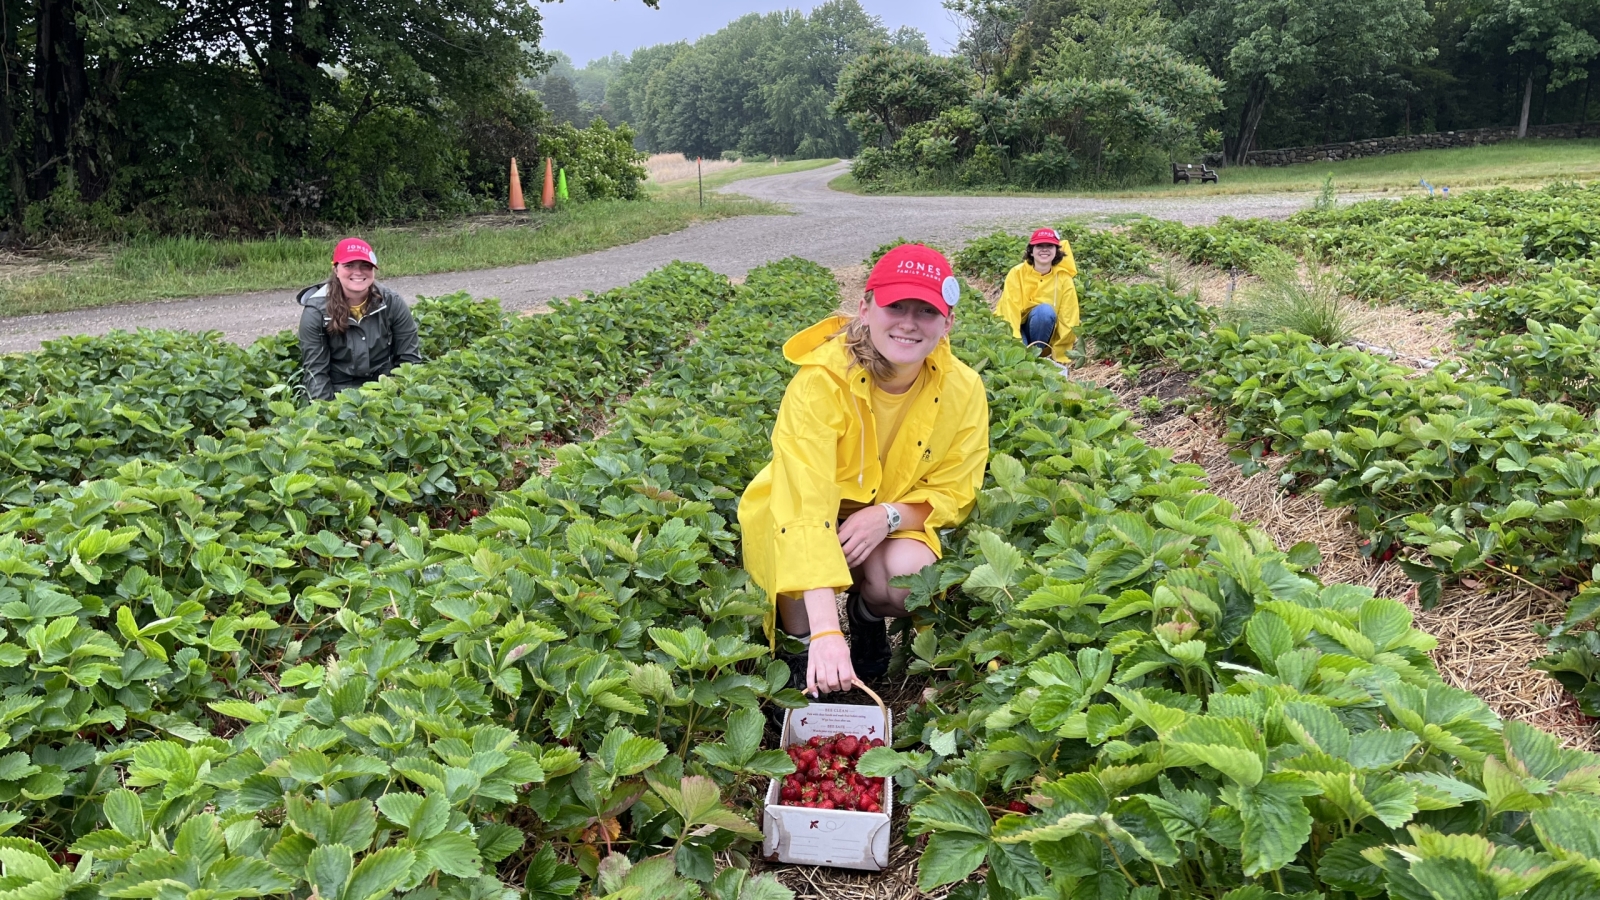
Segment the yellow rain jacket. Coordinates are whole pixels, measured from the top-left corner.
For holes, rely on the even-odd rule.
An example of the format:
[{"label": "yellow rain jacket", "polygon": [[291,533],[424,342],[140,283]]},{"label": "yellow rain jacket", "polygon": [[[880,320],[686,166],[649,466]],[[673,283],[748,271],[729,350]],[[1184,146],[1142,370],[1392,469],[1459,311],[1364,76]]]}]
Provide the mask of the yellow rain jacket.
[{"label": "yellow rain jacket", "polygon": [[843,340],[830,340],[848,321],[835,316],[800,332],[784,345],[785,358],[801,367],[787,388],[772,436],[773,459],[748,485],[738,508],[745,568],[771,601],[765,624],[774,639],[776,599],[779,593],[796,594],[819,587],[842,588],[853,583],[837,534],[840,502],[931,504],[932,510],[921,531],[899,531],[893,537],[919,539],[938,555],[942,552],[936,530],[956,525],[968,517],[983,479],[989,450],[989,416],[984,384],[975,372],[955,357],[945,339],[924,362],[923,386],[909,408],[883,463],[878,459],[870,374],[852,366]]},{"label": "yellow rain jacket", "polygon": [[1057,362],[1067,362],[1066,352],[1075,344],[1075,329],[1080,323],[1079,305],[1074,282],[1077,270],[1070,246],[1063,244],[1061,260],[1046,274],[1040,275],[1030,263],[1022,263],[1011,269],[1005,280],[1003,291],[994,312],[1010,324],[1016,337],[1020,339],[1023,316],[1032,307],[1042,303],[1054,306],[1057,313],[1056,327],[1051,340],[1052,356]]}]

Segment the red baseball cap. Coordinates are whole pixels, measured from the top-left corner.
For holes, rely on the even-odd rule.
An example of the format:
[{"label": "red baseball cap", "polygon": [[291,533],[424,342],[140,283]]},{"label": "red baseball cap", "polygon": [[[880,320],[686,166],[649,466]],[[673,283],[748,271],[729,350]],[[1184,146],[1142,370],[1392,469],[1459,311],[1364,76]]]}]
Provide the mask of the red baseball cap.
[{"label": "red baseball cap", "polygon": [[904,299],[924,300],[948,317],[960,299],[960,284],[952,274],[951,265],[943,254],[922,244],[905,244],[897,247],[885,254],[873,268],[866,282],[866,290],[873,292],[874,302],[882,308]]},{"label": "red baseball cap", "polygon": [[335,265],[356,261],[365,261],[377,268],[378,263],[376,254],[368,243],[358,238],[347,238],[338,242],[335,247],[332,258]]},{"label": "red baseball cap", "polygon": [[1030,247],[1039,244],[1046,244],[1060,246],[1062,242],[1057,231],[1051,228],[1042,228],[1033,232],[1028,242]]}]

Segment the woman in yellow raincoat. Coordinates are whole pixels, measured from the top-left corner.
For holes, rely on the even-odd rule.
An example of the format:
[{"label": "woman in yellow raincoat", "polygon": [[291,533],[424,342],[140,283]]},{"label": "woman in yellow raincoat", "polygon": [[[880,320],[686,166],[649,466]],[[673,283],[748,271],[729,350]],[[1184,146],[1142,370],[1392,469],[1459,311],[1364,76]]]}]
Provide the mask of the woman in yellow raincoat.
[{"label": "woman in yellow raincoat", "polygon": [[1010,324],[1015,335],[1031,347],[1038,347],[1058,363],[1067,363],[1067,353],[1075,343],[1075,329],[1080,323],[1078,302],[1074,281],[1077,270],[1070,246],[1054,229],[1044,228],[1033,232],[1023,261],[1008,272],[995,313]]},{"label": "woman in yellow raincoat", "polygon": [[[872,269],[857,316],[833,316],[796,335],[784,345],[785,357],[801,367],[785,393],[772,436],[773,460],[747,487],[739,506],[745,568],[768,595],[785,632],[800,639],[807,651],[790,659],[792,683],[812,693],[840,690],[887,672],[888,652],[885,617],[905,616],[908,590],[889,586],[889,578],[917,572],[940,557],[938,530],[960,524],[973,506],[987,464],[989,427],[986,391],[977,374],[952,354],[947,337],[960,290],[946,258],[923,245],[905,245],[889,252]],[[840,628],[835,591],[848,588],[849,642]],[[771,611],[767,630],[777,640]]]}]

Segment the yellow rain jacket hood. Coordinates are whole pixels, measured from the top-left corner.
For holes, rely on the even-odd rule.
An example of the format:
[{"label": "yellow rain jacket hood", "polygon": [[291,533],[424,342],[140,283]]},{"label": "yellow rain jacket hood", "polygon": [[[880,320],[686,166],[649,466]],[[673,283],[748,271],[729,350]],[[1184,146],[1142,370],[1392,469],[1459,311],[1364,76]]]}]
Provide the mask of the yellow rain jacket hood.
[{"label": "yellow rain jacket hood", "polygon": [[1030,263],[1022,263],[1011,269],[1005,280],[1003,291],[994,313],[1009,323],[1015,336],[1020,340],[1023,315],[1034,306],[1042,303],[1056,307],[1057,320],[1051,343],[1053,360],[1067,362],[1066,352],[1075,344],[1075,329],[1080,323],[1079,305],[1074,282],[1077,270],[1070,246],[1062,244],[1062,258],[1049,273],[1040,275]]},{"label": "yellow rain jacket hood", "polygon": [[870,374],[852,366],[843,340],[830,340],[848,321],[835,316],[798,333],[784,345],[785,358],[801,367],[787,388],[772,436],[773,460],[749,484],[738,507],[745,569],[771,600],[766,623],[769,635],[774,635],[775,597],[821,587],[843,588],[853,583],[837,534],[839,507],[846,500],[865,505],[884,503],[928,503],[933,508],[921,532],[898,532],[895,536],[919,539],[940,555],[939,529],[958,525],[970,512],[983,479],[989,450],[989,415],[984,385],[977,374],[954,356],[946,338],[924,362],[924,384],[910,406],[883,463],[878,460]]}]

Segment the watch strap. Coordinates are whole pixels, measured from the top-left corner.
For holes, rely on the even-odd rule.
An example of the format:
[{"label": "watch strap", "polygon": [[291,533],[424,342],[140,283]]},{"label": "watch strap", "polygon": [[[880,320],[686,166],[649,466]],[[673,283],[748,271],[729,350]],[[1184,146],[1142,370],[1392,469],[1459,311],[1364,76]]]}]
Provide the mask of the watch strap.
[{"label": "watch strap", "polygon": [[886,510],[889,531],[891,534],[897,530],[902,522],[903,518],[897,509],[892,506],[892,504],[885,503],[881,504]]}]

